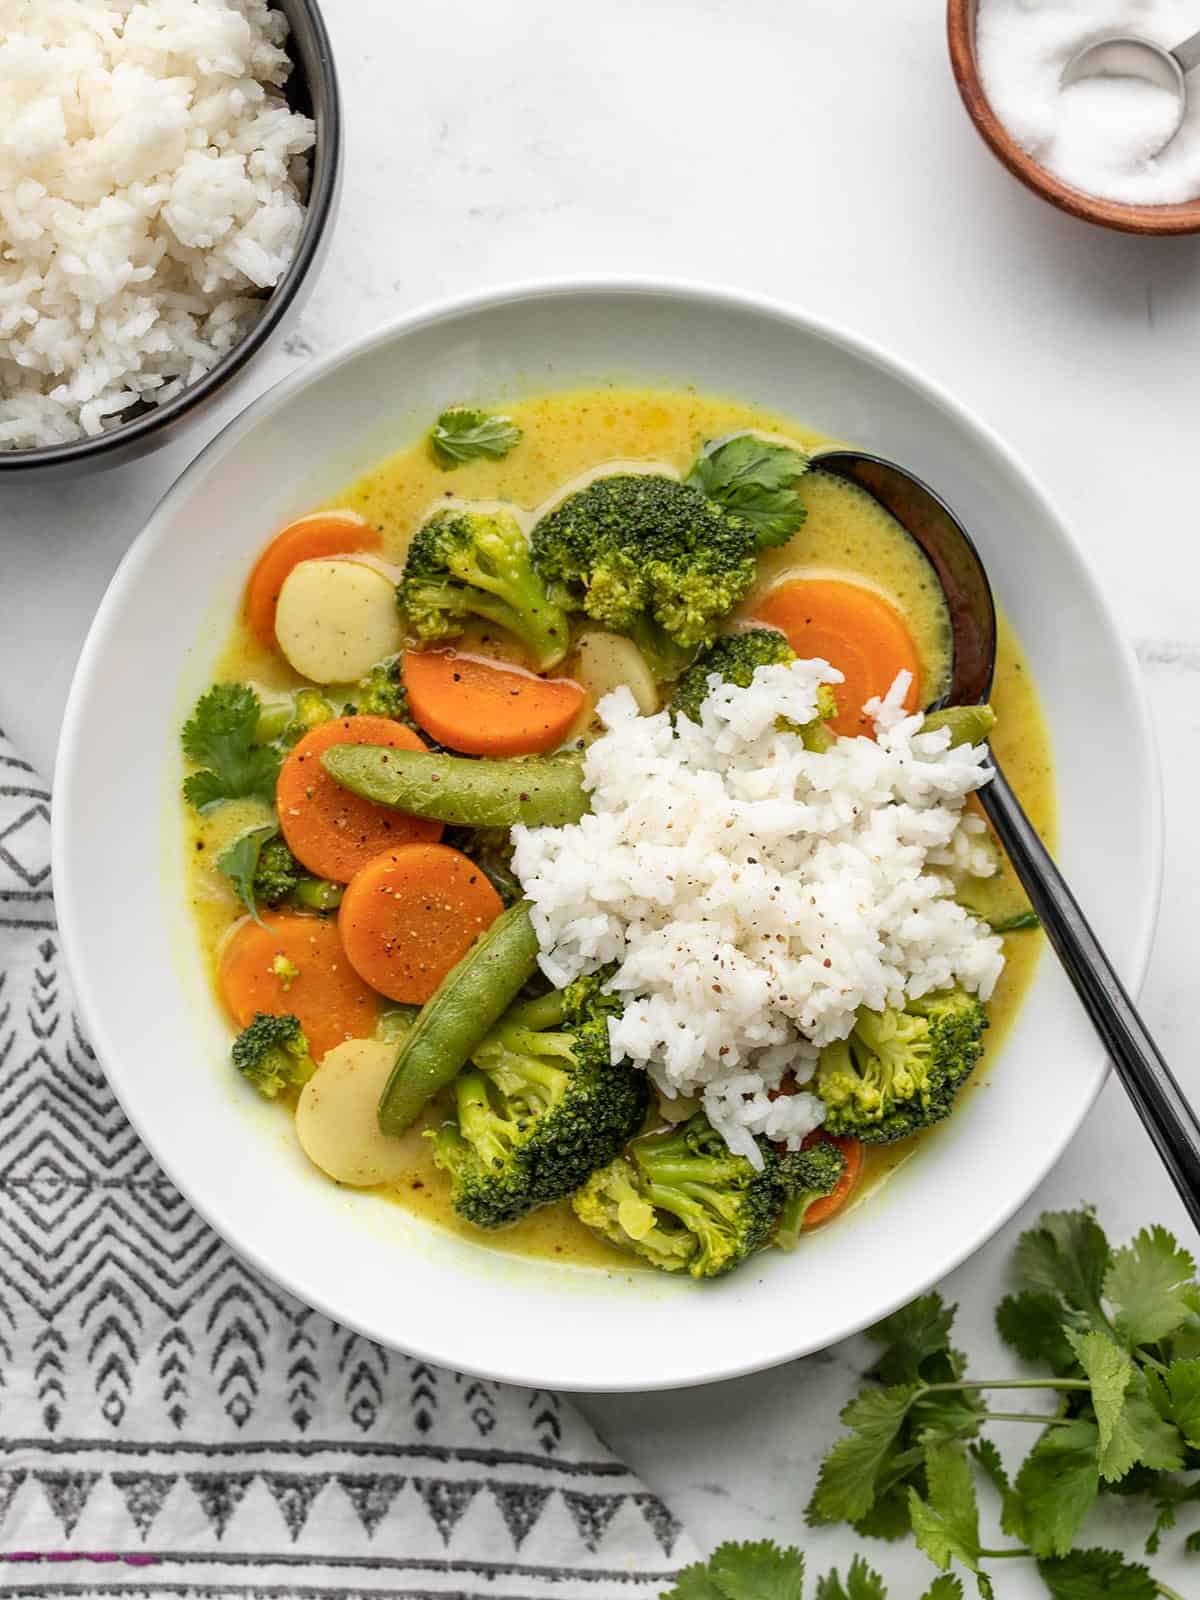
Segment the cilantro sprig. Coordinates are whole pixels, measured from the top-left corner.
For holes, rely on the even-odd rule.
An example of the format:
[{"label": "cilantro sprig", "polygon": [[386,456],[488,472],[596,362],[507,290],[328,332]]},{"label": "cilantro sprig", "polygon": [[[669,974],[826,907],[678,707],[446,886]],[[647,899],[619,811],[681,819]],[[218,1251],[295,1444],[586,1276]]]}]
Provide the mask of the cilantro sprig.
[{"label": "cilantro sprig", "polygon": [[803,525],[807,512],[796,484],[811,466],[808,454],[801,449],[764,440],[753,433],[743,433],[704,448],[686,482],[729,511],[737,513],[755,528],[759,548],[783,544]]},{"label": "cilantro sprig", "polygon": [[226,683],[213,686],[198,702],[182,731],[183,754],[198,769],[186,778],[183,785],[184,798],[199,812],[228,799],[254,798],[273,805],[281,758],[278,747],[258,741],[257,730],[262,707],[258,695],[246,684]]},{"label": "cilantro sprig", "polygon": [[[1192,1256],[1161,1226],[1143,1230],[1126,1246],[1114,1250],[1090,1209],[1046,1214],[1017,1242],[1014,1289],[1000,1304],[995,1321],[1005,1344],[1044,1373],[991,1379],[976,1376],[952,1342],[955,1309],[930,1292],[870,1330],[881,1353],[841,1415],[847,1430],[826,1454],[808,1510],[810,1524],[849,1523],[860,1535],[894,1539],[910,1535],[940,1573],[923,1600],[962,1600],[964,1571],[984,1600],[995,1595],[994,1565],[1014,1560],[1032,1563],[1053,1600],[1182,1600],[1130,1554],[1079,1544],[1086,1520],[1102,1499],[1119,1495],[1125,1508],[1148,1512],[1145,1553],[1154,1557],[1181,1514],[1200,1501],[1200,1289]],[[802,1600],[803,1558],[798,1551],[730,1544],[703,1565],[687,1568],[666,1600]],[[819,1582],[814,1600],[888,1600],[883,1579],[858,1556],[843,1580],[835,1571]],[[986,1429],[993,1423],[1022,1424],[1035,1431],[1032,1446],[1011,1474]],[[982,1532],[978,1485],[982,1479],[998,1497],[1000,1533],[993,1539]],[[1184,1550],[1200,1554],[1200,1530],[1186,1538]]]},{"label": "cilantro sprig", "polygon": [[522,429],[508,417],[488,413],[475,408],[455,407],[442,412],[429,435],[430,448],[437,463],[445,470],[451,470],[461,464],[480,459],[500,460],[508,455],[523,438]]}]

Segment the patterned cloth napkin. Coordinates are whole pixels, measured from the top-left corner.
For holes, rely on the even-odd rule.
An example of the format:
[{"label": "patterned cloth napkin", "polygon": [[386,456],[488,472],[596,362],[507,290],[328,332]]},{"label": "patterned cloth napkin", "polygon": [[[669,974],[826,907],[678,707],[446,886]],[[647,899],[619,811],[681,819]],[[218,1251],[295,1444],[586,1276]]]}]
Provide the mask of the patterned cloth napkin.
[{"label": "patterned cloth napkin", "polygon": [[49,793],[0,733],[0,1590],[6,1597],[179,1597],[183,1600],[475,1597],[655,1597],[692,1550],[666,1506],[601,1446],[582,1419],[550,1393],[520,1390],[461,1376],[384,1350],[308,1309],[257,1276],[190,1210],[126,1123],[76,1018],[58,947],[49,874]]}]

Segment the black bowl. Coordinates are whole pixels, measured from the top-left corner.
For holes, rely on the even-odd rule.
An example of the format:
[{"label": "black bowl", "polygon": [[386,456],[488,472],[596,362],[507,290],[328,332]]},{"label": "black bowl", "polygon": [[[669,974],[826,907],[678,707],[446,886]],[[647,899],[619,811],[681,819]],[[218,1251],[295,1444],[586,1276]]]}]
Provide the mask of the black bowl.
[{"label": "black bowl", "polygon": [[274,0],[290,23],[289,51],[294,66],[284,91],[292,107],[315,118],[316,132],[306,216],[296,253],[285,275],[267,297],[264,312],[242,340],[204,376],[162,405],[145,404],[131,411],[128,419],[96,436],[57,445],[21,450],[0,450],[0,476],[36,473],[45,478],[76,476],[87,470],[111,467],[145,455],[178,434],[184,424],[235,383],[249,363],[297,315],[323,261],[340,190],[342,159],[342,130],[339,88],[330,43],[317,0]]}]

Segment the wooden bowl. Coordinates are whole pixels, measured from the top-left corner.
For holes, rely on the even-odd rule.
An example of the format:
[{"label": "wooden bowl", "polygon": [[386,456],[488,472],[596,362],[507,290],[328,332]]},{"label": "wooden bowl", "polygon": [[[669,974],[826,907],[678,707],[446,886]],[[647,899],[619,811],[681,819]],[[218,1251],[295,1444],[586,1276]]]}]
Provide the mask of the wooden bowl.
[{"label": "wooden bowl", "polygon": [[1037,163],[1016,141],[993,112],[980,81],[975,48],[977,0],[947,0],[948,43],[952,67],[962,100],[979,133],[1008,170],[1032,191],[1064,211],[1080,219],[1125,232],[1146,235],[1186,234],[1200,231],[1200,200],[1158,205],[1135,205],[1094,197],[1069,186]]}]

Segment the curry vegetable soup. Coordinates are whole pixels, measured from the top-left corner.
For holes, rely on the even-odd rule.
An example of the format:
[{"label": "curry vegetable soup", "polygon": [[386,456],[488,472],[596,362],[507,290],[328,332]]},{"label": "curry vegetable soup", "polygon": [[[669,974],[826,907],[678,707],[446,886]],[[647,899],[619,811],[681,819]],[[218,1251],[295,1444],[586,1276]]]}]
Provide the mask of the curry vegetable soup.
[{"label": "curry vegetable soup", "polygon": [[1054,829],[1048,738],[1020,647],[1003,621],[992,705],[932,712],[950,683],[952,639],[945,599],[922,551],[866,493],[820,472],[820,435],[746,405],[687,392],[603,388],[528,399],[500,413],[457,407],[331,502],[281,530],[267,527],[213,681],[182,730],[191,899],[201,949],[231,1031],[231,1068],[291,1118],[304,1153],[334,1182],[368,1188],[478,1242],[561,1260],[717,1277],[766,1247],[795,1251],[918,1149],[994,1052],[1031,979],[1042,936],[972,796],[986,780],[989,739],[1044,837]]}]

